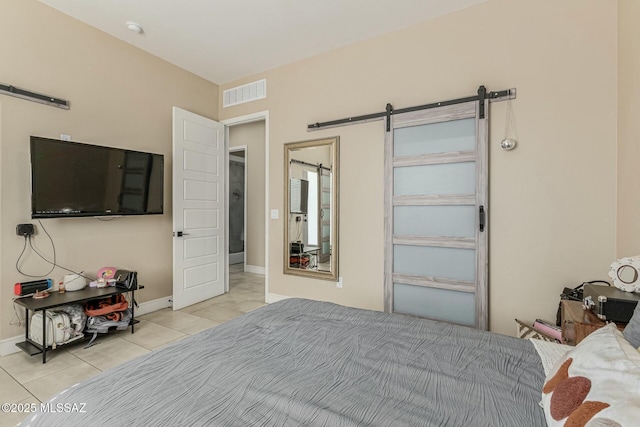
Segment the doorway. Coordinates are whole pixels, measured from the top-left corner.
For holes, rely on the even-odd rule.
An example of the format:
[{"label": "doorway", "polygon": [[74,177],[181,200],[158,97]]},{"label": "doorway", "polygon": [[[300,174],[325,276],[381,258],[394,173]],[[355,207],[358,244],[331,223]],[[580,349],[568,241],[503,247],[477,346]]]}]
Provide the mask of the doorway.
[{"label": "doorway", "polygon": [[[226,131],[229,157],[234,156],[240,149],[244,150],[245,169],[244,218],[244,232],[243,236],[244,250],[244,264],[234,264],[234,271],[241,267],[243,272],[264,275],[265,299],[268,299],[268,256],[269,226],[267,215],[268,209],[268,200],[269,172],[268,155],[269,150],[268,111],[224,120]],[[226,192],[229,203],[234,199],[233,189],[228,187]],[[231,233],[231,224],[228,219],[226,226],[227,233]],[[227,280],[227,293],[229,290],[229,281]]]},{"label": "doorway", "polygon": [[246,263],[245,258],[246,255],[245,250],[246,221],[247,217],[246,210],[247,198],[246,200],[247,188],[247,163],[246,159],[247,149],[246,145],[229,147],[229,200],[228,207],[229,229],[229,237],[228,241],[229,249],[229,265]]}]

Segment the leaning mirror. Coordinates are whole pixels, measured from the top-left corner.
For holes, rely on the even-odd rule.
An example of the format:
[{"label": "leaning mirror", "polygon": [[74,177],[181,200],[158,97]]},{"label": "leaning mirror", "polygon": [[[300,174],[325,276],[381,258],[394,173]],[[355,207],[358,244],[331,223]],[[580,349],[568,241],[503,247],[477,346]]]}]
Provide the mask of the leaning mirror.
[{"label": "leaning mirror", "polygon": [[285,144],[285,198],[284,273],[329,280],[338,280],[338,229],[339,137],[329,138]]}]

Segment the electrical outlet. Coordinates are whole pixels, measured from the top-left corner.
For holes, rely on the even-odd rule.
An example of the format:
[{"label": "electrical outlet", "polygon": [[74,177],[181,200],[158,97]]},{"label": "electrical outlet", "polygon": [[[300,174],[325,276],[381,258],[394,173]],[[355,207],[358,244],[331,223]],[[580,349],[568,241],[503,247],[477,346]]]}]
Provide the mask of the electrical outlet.
[{"label": "electrical outlet", "polygon": [[339,277],[339,279],[336,283],[337,288],[343,288],[343,278],[341,277]]},{"label": "electrical outlet", "polygon": [[33,224],[18,224],[16,228],[16,233],[18,236],[22,236],[27,237],[33,235],[35,232],[35,228]]},{"label": "electrical outlet", "polygon": [[63,134],[61,134],[60,137],[61,140],[66,141],[71,141],[71,135]]}]

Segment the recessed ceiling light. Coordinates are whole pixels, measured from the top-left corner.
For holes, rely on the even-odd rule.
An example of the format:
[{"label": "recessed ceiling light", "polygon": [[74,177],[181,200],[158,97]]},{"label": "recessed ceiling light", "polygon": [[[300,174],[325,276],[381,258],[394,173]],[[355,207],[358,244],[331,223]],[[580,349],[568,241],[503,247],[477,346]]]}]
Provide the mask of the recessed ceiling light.
[{"label": "recessed ceiling light", "polygon": [[137,34],[141,34],[143,33],[143,29],[141,25],[137,23],[129,21],[129,22],[126,23],[127,28],[131,31]]}]

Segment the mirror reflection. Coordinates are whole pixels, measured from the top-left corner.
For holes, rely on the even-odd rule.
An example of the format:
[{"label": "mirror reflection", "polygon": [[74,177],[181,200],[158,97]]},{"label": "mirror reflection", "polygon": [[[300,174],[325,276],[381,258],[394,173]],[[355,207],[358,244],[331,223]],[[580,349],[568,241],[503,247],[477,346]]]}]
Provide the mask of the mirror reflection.
[{"label": "mirror reflection", "polygon": [[287,227],[285,225],[285,261],[284,270],[285,274],[294,274],[337,281],[338,275],[338,223],[337,218],[338,196],[338,137],[285,144],[285,194]]}]

